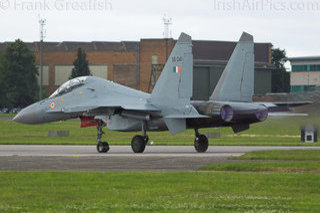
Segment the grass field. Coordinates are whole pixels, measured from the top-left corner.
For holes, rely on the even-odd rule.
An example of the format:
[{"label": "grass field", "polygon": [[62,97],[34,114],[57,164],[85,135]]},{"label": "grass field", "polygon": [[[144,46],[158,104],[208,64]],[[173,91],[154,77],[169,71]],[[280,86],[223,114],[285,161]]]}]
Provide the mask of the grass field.
[{"label": "grass field", "polygon": [[239,157],[232,157],[229,159],[240,160],[280,160],[301,161],[320,161],[320,150],[273,150],[271,151],[258,151],[247,153]]},{"label": "grass field", "polygon": [[209,165],[200,168],[200,170],[207,171],[225,171],[258,172],[307,172],[320,173],[320,162],[237,162],[235,163],[225,163]]},{"label": "grass field", "polygon": [[12,117],[12,118],[17,114],[9,113],[0,113],[0,117]]},{"label": "grass field", "polygon": [[229,159],[236,160],[248,160],[248,162],[238,162],[226,163],[207,165],[199,169],[201,170],[208,171],[234,171],[257,172],[307,172],[320,173],[320,150],[277,150],[273,151],[257,151],[245,154],[239,157],[232,157]]},{"label": "grass field", "polygon": [[[26,125],[20,124],[7,120],[0,120],[0,144],[76,144],[80,145],[95,144],[96,130],[94,127],[80,129],[80,121],[76,120],[39,125]],[[306,123],[311,123],[311,124],[319,122],[318,117],[297,117],[299,118],[289,117],[285,119],[275,118],[271,118],[265,122],[251,125],[251,129],[239,134],[234,134],[230,128],[210,129],[203,129],[199,132],[205,133],[214,132],[220,133],[221,137],[214,139],[209,139],[211,145],[271,145],[275,146],[280,145],[299,145],[314,146],[319,144],[300,144],[300,126]],[[189,130],[174,136],[167,132],[148,132],[150,140],[154,141],[156,145],[193,145],[194,135],[194,130]],[[106,133],[104,139],[109,141],[111,145],[126,145],[130,144],[132,137],[136,134],[141,134],[139,133],[128,133],[112,132],[105,129]],[[47,136],[49,130],[67,130],[71,133],[69,137],[61,138],[50,138]]]},{"label": "grass field", "polygon": [[[202,171],[190,172],[24,172],[4,171],[0,172],[0,212],[164,212],[306,212],[318,212],[320,208],[320,151],[307,150],[299,151],[265,151],[249,153],[238,158],[249,162],[238,162],[210,165],[201,168]],[[60,122],[38,126],[27,126],[8,121],[0,120],[0,136],[1,142],[19,143],[20,139],[23,143],[56,144],[94,144],[95,128],[79,129],[79,121]],[[221,145],[216,142],[219,141],[225,145],[240,145],[248,142],[252,145],[265,145],[269,142],[274,145],[282,145],[280,139],[285,138],[284,135],[292,136],[296,133],[286,126],[269,122],[253,125],[252,129],[245,133],[231,137],[230,129],[221,129],[222,139],[211,140],[211,145]],[[188,131],[176,136],[170,136],[167,132],[161,133],[149,133],[153,140],[166,144],[192,144],[193,132]],[[107,131],[107,135],[117,144],[128,144],[133,133],[120,133]],[[64,138],[47,138],[47,130],[70,130],[70,137]],[[295,137],[287,137],[291,139],[286,145],[299,145],[299,140],[295,141]],[[263,135],[263,140],[256,140],[256,137],[250,135],[255,133]],[[280,131],[283,130],[283,134],[278,135],[273,131]],[[287,125],[294,125],[287,121]],[[271,129],[264,129],[269,125]],[[213,131],[205,130],[201,132]],[[282,160],[277,162],[273,160]]]},{"label": "grass field", "polygon": [[320,180],[320,174],[299,173],[252,173],[248,175],[247,173],[205,172],[163,173],[139,172],[97,173],[75,172],[0,172],[0,212],[108,212],[112,211],[121,212],[135,211],[140,212],[160,211],[175,212],[223,212],[227,211],[240,212],[317,212],[320,208]]}]

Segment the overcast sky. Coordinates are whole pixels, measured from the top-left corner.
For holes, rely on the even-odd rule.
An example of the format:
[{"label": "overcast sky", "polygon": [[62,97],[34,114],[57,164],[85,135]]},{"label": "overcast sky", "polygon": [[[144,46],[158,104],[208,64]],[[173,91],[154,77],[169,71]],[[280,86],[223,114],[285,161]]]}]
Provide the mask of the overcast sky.
[{"label": "overcast sky", "polygon": [[47,23],[45,28],[47,32],[46,41],[137,41],[141,38],[163,38],[163,19],[164,14],[172,18],[173,23],[171,27],[172,36],[175,40],[182,31],[189,34],[196,40],[226,40],[235,41],[239,39],[242,31],[246,31],[254,35],[256,42],[271,42],[274,46],[286,49],[289,57],[298,56],[320,55],[320,0],[307,1],[297,0],[215,0],[160,0],[156,1],[150,0],[0,0],[0,42],[11,41],[19,38],[25,41],[39,41],[39,31],[38,16],[44,17]]}]

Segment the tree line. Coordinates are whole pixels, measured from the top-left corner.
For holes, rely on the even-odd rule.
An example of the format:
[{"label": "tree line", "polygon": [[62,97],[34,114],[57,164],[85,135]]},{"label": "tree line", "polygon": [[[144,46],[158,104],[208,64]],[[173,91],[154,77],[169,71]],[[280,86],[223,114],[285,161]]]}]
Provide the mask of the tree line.
[{"label": "tree line", "polygon": [[286,93],[290,92],[290,73],[286,70],[285,66],[284,66],[287,61],[286,51],[284,49],[276,48],[272,48],[272,53],[271,62],[275,67],[275,68],[272,72],[272,78],[271,82],[272,82],[271,88],[273,93],[275,93],[286,92]]},{"label": "tree line", "polygon": [[[7,46],[5,52],[0,53],[0,107],[6,107],[10,108],[17,107],[25,107],[39,100],[39,87],[37,79],[39,75],[39,71],[36,65],[36,58],[34,53],[30,50],[28,48],[24,42],[19,39]],[[88,62],[86,59],[86,54],[80,47],[78,50],[77,57],[73,64],[74,66],[70,75],[70,79],[80,76],[84,76],[91,75]]]}]

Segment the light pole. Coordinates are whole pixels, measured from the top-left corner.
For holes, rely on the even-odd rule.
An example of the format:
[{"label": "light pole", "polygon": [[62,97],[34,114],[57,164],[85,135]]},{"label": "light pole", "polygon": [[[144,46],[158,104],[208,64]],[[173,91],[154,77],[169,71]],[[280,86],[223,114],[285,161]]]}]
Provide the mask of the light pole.
[{"label": "light pole", "polygon": [[164,26],[164,34],[163,32],[164,37],[166,44],[165,42],[166,48],[166,61],[168,58],[168,40],[171,36],[171,33],[169,29],[170,25],[172,25],[172,18],[166,18],[166,16],[165,14],[163,18]]},{"label": "light pole", "polygon": [[43,40],[45,36],[44,29],[44,25],[46,24],[46,20],[44,19],[39,19],[40,29],[40,77],[39,75],[40,79],[40,86],[39,90],[40,88],[39,95],[39,100],[42,100],[42,93],[43,77]]}]

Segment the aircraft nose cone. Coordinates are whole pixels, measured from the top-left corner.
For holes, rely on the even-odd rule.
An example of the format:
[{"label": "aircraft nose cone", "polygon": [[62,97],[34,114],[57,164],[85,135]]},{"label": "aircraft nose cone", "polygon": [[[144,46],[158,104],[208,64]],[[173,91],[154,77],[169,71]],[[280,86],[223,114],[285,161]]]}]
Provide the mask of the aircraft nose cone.
[{"label": "aircraft nose cone", "polygon": [[32,105],[25,108],[16,115],[13,119],[13,121],[14,121],[25,124],[33,124],[37,123],[36,113],[36,105]]}]

